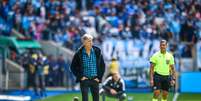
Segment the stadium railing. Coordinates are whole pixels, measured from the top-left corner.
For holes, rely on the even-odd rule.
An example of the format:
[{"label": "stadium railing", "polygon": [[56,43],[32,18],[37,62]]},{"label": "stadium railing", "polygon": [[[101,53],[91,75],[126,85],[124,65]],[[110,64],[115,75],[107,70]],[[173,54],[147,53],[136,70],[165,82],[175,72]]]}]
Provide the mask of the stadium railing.
[{"label": "stadium railing", "polygon": [[6,91],[8,89],[20,89],[25,87],[25,72],[23,68],[24,67],[22,67],[14,62],[8,59],[6,59],[6,66],[7,68],[5,78],[4,78],[6,82],[5,83],[5,87]]},{"label": "stadium railing", "polygon": [[42,48],[45,53],[49,55],[58,56],[62,54],[65,59],[66,60],[71,61],[73,57],[74,53],[73,51],[58,44],[52,41],[40,41],[40,43],[42,46]]},{"label": "stadium railing", "polygon": [[14,29],[10,30],[12,31],[12,35],[18,38],[24,38],[24,36],[16,30]]}]

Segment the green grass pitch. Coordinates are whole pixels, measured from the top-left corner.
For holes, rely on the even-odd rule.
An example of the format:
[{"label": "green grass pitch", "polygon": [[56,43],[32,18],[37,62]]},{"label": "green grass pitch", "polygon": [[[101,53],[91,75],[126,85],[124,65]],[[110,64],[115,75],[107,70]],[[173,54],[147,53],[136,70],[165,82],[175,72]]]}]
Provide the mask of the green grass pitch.
[{"label": "green grass pitch", "polygon": [[[69,94],[65,94],[49,97],[48,98],[41,100],[37,100],[40,101],[72,101],[72,100],[74,96],[78,96],[79,97],[79,101],[83,101],[81,99],[81,94],[79,93],[67,93]],[[128,93],[127,95],[129,96],[126,98],[131,97],[134,99],[131,101],[151,101],[152,95],[152,93]],[[188,93],[184,94],[180,94],[177,101],[201,101],[201,94],[193,94]],[[174,95],[171,93],[170,92],[168,99],[168,101],[172,101]],[[106,101],[119,101],[113,98],[106,97]],[[92,101],[91,99],[91,95],[89,95],[89,97],[90,101]],[[101,96],[100,97],[100,101],[102,101]],[[126,99],[125,101],[127,101]]]}]

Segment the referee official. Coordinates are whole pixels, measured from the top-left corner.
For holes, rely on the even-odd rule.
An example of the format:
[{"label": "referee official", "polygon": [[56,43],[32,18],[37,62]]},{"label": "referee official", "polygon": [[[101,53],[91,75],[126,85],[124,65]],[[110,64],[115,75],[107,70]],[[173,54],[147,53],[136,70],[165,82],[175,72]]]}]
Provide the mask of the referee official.
[{"label": "referee official", "polygon": [[159,96],[161,93],[162,91],[162,100],[160,101],[167,101],[168,93],[170,87],[175,84],[176,74],[174,66],[174,58],[172,54],[166,51],[167,45],[167,41],[165,40],[161,40],[160,43],[160,51],[156,52],[150,59],[151,64],[150,69],[150,85],[153,87],[154,93],[152,101],[158,101]]}]

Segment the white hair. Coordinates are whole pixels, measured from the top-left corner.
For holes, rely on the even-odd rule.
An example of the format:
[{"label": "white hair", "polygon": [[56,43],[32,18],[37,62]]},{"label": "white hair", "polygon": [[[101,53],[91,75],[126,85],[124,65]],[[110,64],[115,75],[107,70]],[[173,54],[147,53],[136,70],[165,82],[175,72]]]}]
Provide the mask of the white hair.
[{"label": "white hair", "polygon": [[85,41],[83,40],[89,39],[93,40],[93,36],[89,34],[84,34],[81,39],[83,43]]}]

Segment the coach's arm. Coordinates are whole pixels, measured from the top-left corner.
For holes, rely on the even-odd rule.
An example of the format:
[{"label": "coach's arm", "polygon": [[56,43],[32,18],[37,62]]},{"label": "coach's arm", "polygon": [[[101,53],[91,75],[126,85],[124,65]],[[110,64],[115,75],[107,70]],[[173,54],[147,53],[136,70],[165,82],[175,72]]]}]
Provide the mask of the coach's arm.
[{"label": "coach's arm", "polygon": [[75,81],[77,82],[81,79],[82,75],[81,77],[80,68],[79,69],[80,65],[79,60],[80,62],[79,58],[78,53],[75,53],[74,58],[73,56],[72,62],[70,67],[71,71],[76,77],[77,80]]}]

